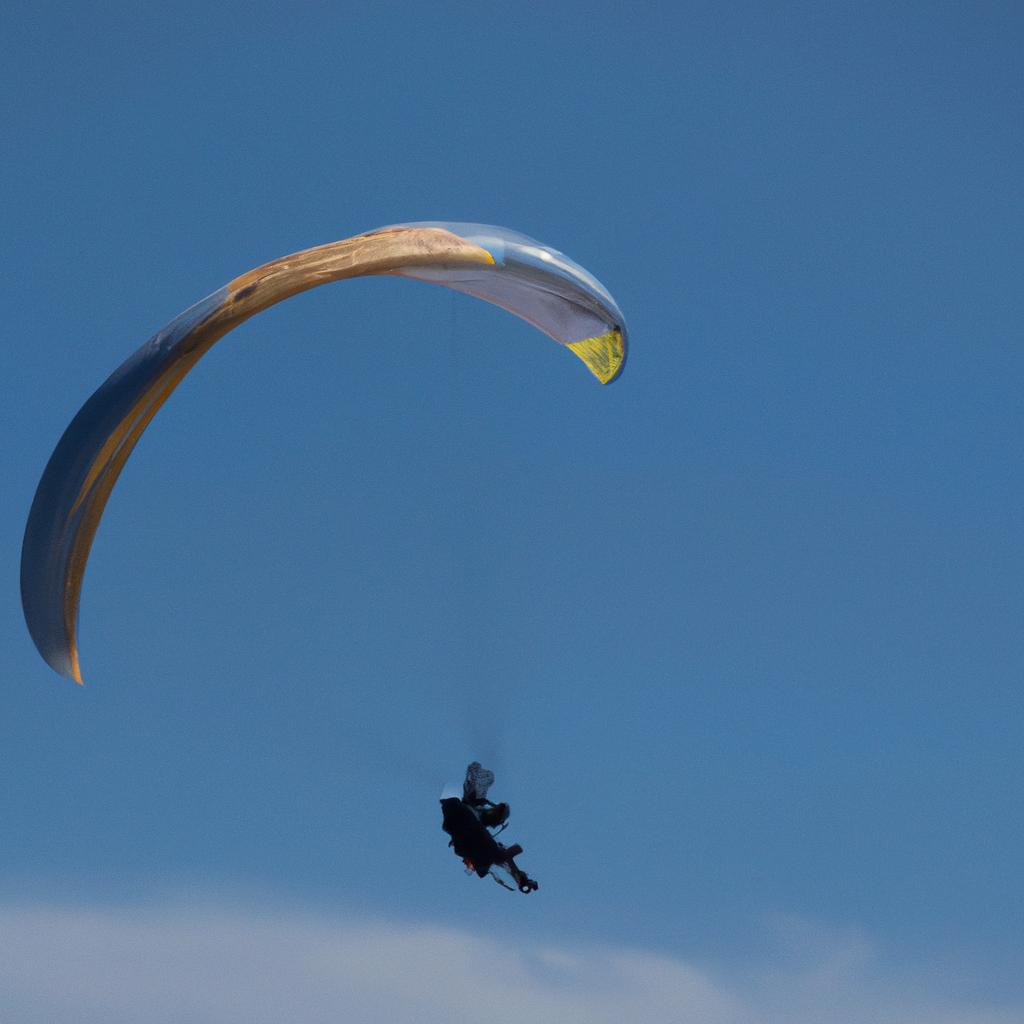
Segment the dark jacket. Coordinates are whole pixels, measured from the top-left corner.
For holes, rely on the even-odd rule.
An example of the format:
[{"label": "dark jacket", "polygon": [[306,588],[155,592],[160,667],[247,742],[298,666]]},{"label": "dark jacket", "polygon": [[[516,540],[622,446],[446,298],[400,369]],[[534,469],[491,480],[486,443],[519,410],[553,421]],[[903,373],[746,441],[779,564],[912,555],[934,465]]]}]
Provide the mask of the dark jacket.
[{"label": "dark jacket", "polygon": [[452,837],[452,846],[459,857],[469,862],[481,878],[487,876],[493,864],[506,862],[508,855],[506,850],[496,841],[479,820],[476,814],[460,799],[453,797],[441,800],[443,819],[442,829]]}]

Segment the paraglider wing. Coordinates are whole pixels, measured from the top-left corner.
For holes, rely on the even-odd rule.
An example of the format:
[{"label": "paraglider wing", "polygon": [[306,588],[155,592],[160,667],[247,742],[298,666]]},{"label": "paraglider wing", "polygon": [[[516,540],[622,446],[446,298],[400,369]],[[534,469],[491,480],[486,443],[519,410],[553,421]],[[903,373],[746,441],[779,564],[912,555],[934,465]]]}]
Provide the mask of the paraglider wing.
[{"label": "paraglider wing", "polygon": [[404,268],[395,272],[404,276],[435,282],[493,303],[525,319],[576,354],[602,383],[609,383],[620,374],[626,359],[626,335],[623,317],[610,293],[587,271],[560,252],[509,229],[477,224],[427,222],[404,227],[417,228],[435,227],[449,230],[489,251],[494,260],[494,267]]},{"label": "paraglider wing", "polygon": [[430,281],[480,297],[521,316],[577,354],[604,384],[616,378],[626,356],[626,334],[621,314],[611,297],[590,274],[556,251],[506,229],[476,225],[431,223],[394,226],[299,252],[251,270],[187,310],[151,338],[92,395],[67,428],[44,471],[28,518],[22,552],[21,583],[23,609],[30,633],[41,655],[56,672],[82,683],[77,642],[78,609],[83,577],[91,545],[107,501],[125,462],[150,421],[183,378],[214,343],[249,317],[295,294],[328,282],[359,276],[390,274]]}]

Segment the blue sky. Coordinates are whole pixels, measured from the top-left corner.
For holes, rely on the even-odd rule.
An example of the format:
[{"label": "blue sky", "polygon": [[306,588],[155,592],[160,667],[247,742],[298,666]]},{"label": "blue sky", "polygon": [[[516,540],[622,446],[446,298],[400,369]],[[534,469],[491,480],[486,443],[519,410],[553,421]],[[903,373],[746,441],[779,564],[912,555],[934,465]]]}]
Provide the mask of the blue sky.
[{"label": "blue sky", "polygon": [[[334,966],[323,989],[303,962],[262,1005],[299,992],[295,1020],[319,1021],[360,992],[363,1019],[430,1019],[414,999],[433,948],[449,950],[468,1005],[441,1007],[438,1019],[472,1019],[471,947],[495,928],[499,962],[525,956],[505,1004],[548,1020],[552,962],[583,1001],[596,973],[622,981],[601,1005],[647,1020],[865,1019],[1022,1021],[1022,639],[1021,326],[1023,17],[1013,4],[549,5],[512,10],[476,4],[278,7],[252,3],[151,9],[22,4],[8,8],[1,46],[6,344],[1,412],[7,482],[0,512],[3,713],[0,717],[0,919],[11,944],[58,957],[70,932],[95,935],[95,959],[72,962],[125,995],[115,1008],[85,984],[73,1011],[43,1003],[46,973],[14,972],[21,1020],[126,1020],[175,1010],[168,990],[115,972],[128,947],[151,966],[202,932],[259,935],[263,956],[299,940]],[[85,583],[80,633],[85,689],[58,679],[36,654],[21,619],[17,578],[23,524],[44,463],[75,410],[122,360],[176,313],[238,274],[277,256],[389,223],[440,219],[505,224],[565,251],[607,285],[627,316],[633,347],[624,377],[603,390],[571,355],[497,308],[415,282],[365,279],[320,289],[261,314],[214,349],[156,418],[122,476],[99,532]],[[491,764],[540,893],[525,900],[464,877],[442,841],[436,798],[472,757]],[[242,975],[224,969],[198,987],[195,1021],[235,1020]],[[376,944],[413,996],[375,989],[350,950]],[[628,1002],[642,988],[663,1002]]]}]

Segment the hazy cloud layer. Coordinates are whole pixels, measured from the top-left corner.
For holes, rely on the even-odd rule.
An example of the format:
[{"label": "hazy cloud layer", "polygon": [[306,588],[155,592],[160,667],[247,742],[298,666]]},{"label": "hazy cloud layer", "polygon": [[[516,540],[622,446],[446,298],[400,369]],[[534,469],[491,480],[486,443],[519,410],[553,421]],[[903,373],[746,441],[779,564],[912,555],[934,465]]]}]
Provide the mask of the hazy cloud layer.
[{"label": "hazy cloud layer", "polygon": [[169,905],[162,908],[0,906],[0,1021],[22,1024],[269,1024],[481,1022],[492,1024],[621,1024],[624,1020],[652,1024],[769,1024],[865,1024],[1023,1024],[1024,1008],[956,1005],[885,977],[864,938],[803,932],[800,941],[771,962],[725,971],[638,949],[513,943],[446,928],[372,920],[319,917],[288,911]]}]

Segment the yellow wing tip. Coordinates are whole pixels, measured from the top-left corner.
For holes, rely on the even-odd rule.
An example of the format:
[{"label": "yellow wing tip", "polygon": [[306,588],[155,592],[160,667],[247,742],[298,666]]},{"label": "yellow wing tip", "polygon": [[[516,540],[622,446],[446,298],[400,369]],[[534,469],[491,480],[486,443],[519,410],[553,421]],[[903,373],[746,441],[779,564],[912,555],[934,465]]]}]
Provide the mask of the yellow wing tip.
[{"label": "yellow wing tip", "polygon": [[567,344],[568,348],[582,360],[597,379],[603,384],[609,383],[617,377],[621,370],[625,360],[625,346],[621,331],[616,328],[604,334]]}]

